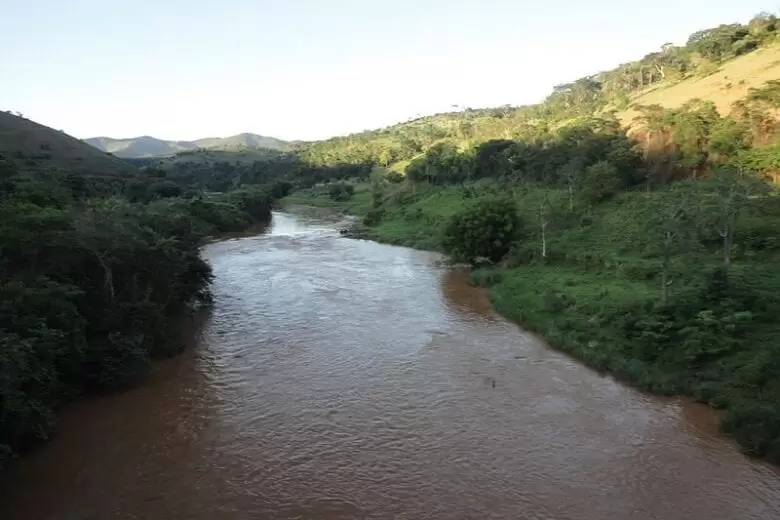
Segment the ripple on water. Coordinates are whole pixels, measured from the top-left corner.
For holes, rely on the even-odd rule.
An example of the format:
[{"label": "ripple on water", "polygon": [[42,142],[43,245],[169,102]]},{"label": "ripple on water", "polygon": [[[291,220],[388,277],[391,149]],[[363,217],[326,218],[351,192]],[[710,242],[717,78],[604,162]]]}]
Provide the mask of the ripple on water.
[{"label": "ripple on water", "polygon": [[0,518],[50,520],[66,518],[233,519],[605,519],[780,519],[780,478],[776,469],[744,457],[712,428],[711,412],[681,400],[658,399],[637,392],[583,367],[495,314],[484,291],[469,286],[464,272],[446,269],[435,254],[340,238],[332,224],[275,213],[274,224],[265,235],[211,244],[202,253],[215,269],[215,306],[192,351],[159,365],[150,383],[126,393],[83,401],[64,410],[61,433],[48,446],[21,461],[1,484]]}]

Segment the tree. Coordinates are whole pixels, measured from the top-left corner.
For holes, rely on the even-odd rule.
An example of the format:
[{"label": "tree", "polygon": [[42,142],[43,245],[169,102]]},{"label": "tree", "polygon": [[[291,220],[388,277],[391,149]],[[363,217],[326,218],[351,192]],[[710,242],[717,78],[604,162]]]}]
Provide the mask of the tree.
[{"label": "tree", "polygon": [[569,211],[574,211],[575,193],[578,188],[583,172],[583,162],[580,157],[576,157],[567,163],[562,170],[562,175],[566,183],[569,200]]},{"label": "tree", "polygon": [[334,200],[339,201],[347,201],[351,198],[354,193],[354,186],[347,184],[338,183],[334,183],[329,186],[329,197]]},{"label": "tree", "polygon": [[551,223],[552,207],[546,195],[539,203],[538,214],[540,230],[541,244],[541,252],[542,262],[547,262],[547,233],[548,227]]},{"label": "tree", "polygon": [[709,170],[709,142],[712,128],[719,119],[719,115],[713,103],[708,101],[704,102],[697,100],[693,100],[677,110],[667,111],[664,117],[666,124],[673,129],[673,140],[681,154],[680,165],[687,170],[691,171],[694,179],[702,176]]},{"label": "tree", "polygon": [[647,222],[648,233],[654,237],[653,242],[656,250],[660,255],[660,270],[661,296],[662,304],[667,305],[669,298],[669,287],[675,282],[671,277],[671,262],[674,255],[690,250],[695,244],[695,237],[697,222],[696,207],[686,187],[677,187],[667,192],[657,196],[651,207]]},{"label": "tree", "polygon": [[618,173],[617,168],[608,162],[604,161],[600,161],[586,168],[581,188],[579,194],[579,198],[588,204],[596,204],[612,197],[620,190],[620,179]]},{"label": "tree", "polygon": [[14,186],[13,179],[17,173],[13,163],[4,159],[0,154],[0,200],[1,200],[12,191]]},{"label": "tree", "polygon": [[151,199],[158,198],[164,198],[177,197],[181,195],[182,191],[181,187],[173,181],[167,180],[162,180],[149,186],[148,191]]},{"label": "tree", "polygon": [[714,157],[719,161],[727,160],[735,155],[740,151],[749,148],[750,144],[750,138],[747,126],[730,117],[725,117],[717,120],[712,127],[708,145],[710,157]]},{"label": "tree", "polygon": [[445,229],[442,243],[444,251],[456,261],[463,261],[475,265],[482,259],[486,259],[495,264],[505,257],[520,232],[521,223],[517,213],[516,203],[511,198],[484,198],[451,217]]},{"label": "tree", "polygon": [[707,219],[709,223],[716,231],[722,242],[723,272],[728,275],[732,264],[732,256],[736,235],[738,218],[743,211],[756,200],[766,195],[769,189],[769,185],[755,175],[739,167],[723,166],[715,169],[710,178],[701,183],[703,190],[701,204],[707,215]]}]

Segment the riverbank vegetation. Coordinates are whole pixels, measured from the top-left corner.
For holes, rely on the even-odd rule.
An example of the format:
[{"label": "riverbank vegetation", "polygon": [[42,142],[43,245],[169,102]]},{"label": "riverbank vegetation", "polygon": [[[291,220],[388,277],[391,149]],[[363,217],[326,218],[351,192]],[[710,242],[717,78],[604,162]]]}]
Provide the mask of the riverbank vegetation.
[{"label": "riverbank vegetation", "polygon": [[[316,143],[302,153],[312,167],[331,166],[334,177],[301,184],[291,198],[296,203],[340,208],[363,218],[349,234],[414,247],[444,251],[475,266],[473,282],[490,286],[497,311],[542,334],[552,344],[589,364],[646,390],[664,394],[689,395],[724,411],[723,427],[735,437],[746,452],[780,462],[780,330],[775,318],[780,308],[780,199],[776,192],[780,135],[778,85],[775,80],[743,89],[743,95],[734,100],[689,98],[669,106],[639,104],[651,92],[697,81],[759,53],[779,57],[776,17],[762,14],[747,24],[722,26],[693,35],[684,47],[669,46],[638,61],[558,87],[541,105],[443,114],[384,129]],[[344,201],[330,198],[328,183],[354,183],[354,193]],[[339,174],[340,164],[363,165],[362,175]]]},{"label": "riverbank vegetation", "polygon": [[[691,395],[725,411],[723,424],[748,452],[780,462],[780,349],[778,345],[780,206],[772,182],[780,177],[780,85],[772,75],[780,62],[780,21],[765,13],[744,24],[724,25],[693,34],[684,46],[667,45],[639,60],[559,86],[539,105],[458,111],[418,119],[379,130],[299,145],[292,151],[255,154],[201,153],[129,163],[99,152],[70,137],[6,113],[0,121],[0,462],[50,436],[57,405],[85,392],[124,388],[143,378],[152,359],[181,350],[174,324],[198,302],[207,302],[211,271],[197,254],[203,240],[268,220],[273,199],[346,211],[362,217],[350,234],[413,247],[441,250],[476,266],[473,281],[491,286],[495,308],[591,365],[653,392]],[[690,87],[716,77],[724,83],[707,91]]]},{"label": "riverbank vegetation", "polygon": [[[779,331],[775,318],[780,308],[780,278],[775,269],[780,256],[780,203],[771,191],[730,203],[721,192],[765,192],[764,185],[748,189],[732,171],[724,171],[706,180],[680,182],[648,191],[640,187],[617,192],[611,198],[570,209],[567,186],[505,184],[493,179],[456,186],[434,186],[410,183],[389,186],[379,207],[367,209],[371,187],[360,183],[355,192],[365,200],[348,208],[363,218],[356,235],[395,244],[449,252],[460,260],[480,265],[473,273],[474,283],[491,286],[494,305],[500,313],[543,335],[554,346],[572,354],[598,370],[607,371],[632,384],[657,393],[690,395],[725,411],[724,426],[735,435],[747,452],[777,460],[780,410],[780,349],[776,348]],[[323,199],[315,190],[294,193],[296,205]]]},{"label": "riverbank vegetation", "polygon": [[7,158],[0,158],[0,467],[18,453],[25,451],[52,435],[57,407],[81,394],[127,388],[145,377],[154,358],[176,354],[183,348],[179,322],[197,305],[209,302],[210,267],[198,256],[205,239],[270,221],[272,196],[267,188],[252,186],[209,198],[196,193],[183,197],[186,188],[158,175],[88,175],[53,169],[23,169]]}]

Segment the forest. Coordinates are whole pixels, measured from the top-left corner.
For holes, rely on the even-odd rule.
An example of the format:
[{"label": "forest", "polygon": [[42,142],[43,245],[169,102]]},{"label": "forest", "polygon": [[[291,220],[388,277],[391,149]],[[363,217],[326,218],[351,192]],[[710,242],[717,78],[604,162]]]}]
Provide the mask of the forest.
[{"label": "forest", "polygon": [[208,199],[197,194],[184,198],[183,187],[154,171],[126,177],[87,176],[49,168],[45,171],[27,171],[0,157],[0,380],[0,467],[16,456],[50,437],[55,429],[57,407],[82,394],[124,389],[141,381],[148,373],[153,359],[177,354],[184,348],[181,322],[199,306],[210,303],[211,268],[199,256],[199,248],[207,239],[270,221],[273,187],[250,186]]},{"label": "forest", "polygon": [[[670,395],[687,395],[724,411],[722,425],[748,453],[780,463],[780,329],[775,318],[780,309],[780,279],[776,267],[780,258],[780,204],[775,183],[780,173],[780,80],[744,88],[745,94],[729,104],[695,97],[671,106],[638,104],[644,94],[694,82],[760,52],[768,62],[778,57],[777,17],[763,13],[746,24],[725,25],[692,35],[685,46],[668,45],[638,61],[558,87],[544,102],[532,106],[462,111],[423,118],[383,129],[309,144],[298,151],[305,164],[294,173],[296,190],[286,202],[330,207],[362,216],[362,222],[344,234],[448,253],[453,261],[472,265],[472,283],[490,287],[495,309],[591,366],[649,391]],[[333,176],[321,177],[325,166]]]}]

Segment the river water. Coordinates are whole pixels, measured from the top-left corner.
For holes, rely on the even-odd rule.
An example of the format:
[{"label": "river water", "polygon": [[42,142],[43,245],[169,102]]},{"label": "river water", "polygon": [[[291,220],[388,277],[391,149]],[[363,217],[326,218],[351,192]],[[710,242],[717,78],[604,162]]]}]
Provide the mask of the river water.
[{"label": "river water", "polygon": [[3,520],[216,519],[543,519],[547,520],[632,519],[780,519],[780,473],[773,467],[743,457],[733,444],[718,435],[714,415],[700,404],[650,397],[585,368],[492,312],[485,291],[469,287],[465,273],[443,267],[435,254],[339,237],[332,223],[276,213],[271,229],[264,235],[212,243],[203,252],[215,270],[215,306],[200,326],[193,350],[158,365],[149,383],[126,393],[84,400],[64,409],[59,434],[42,449],[22,459],[0,481],[0,516]]}]

